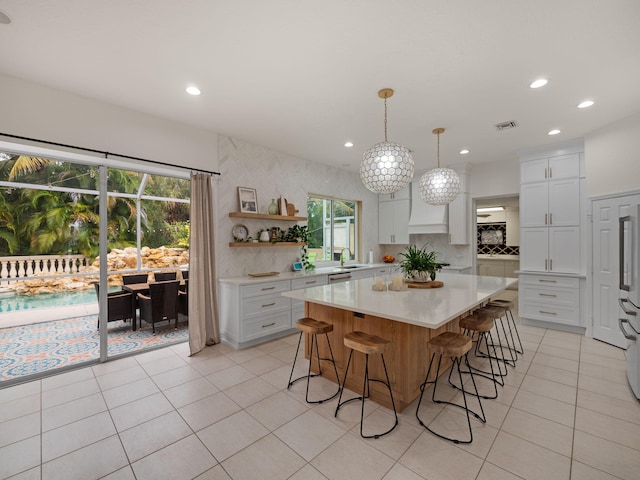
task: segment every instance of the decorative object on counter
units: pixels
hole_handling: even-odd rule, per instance
[[[391,255],[384,255],[383,258],[383,262],[386,263],[392,263],[395,261],[395,257]]]
[[[403,271],[399,268],[397,268],[392,271],[391,276],[391,282],[388,288],[393,291],[398,291],[407,290],[407,286],[404,282],[404,276]]]
[[[372,192],[385,194],[399,191],[411,182],[414,172],[414,161],[410,152],[405,146],[387,141],[387,99],[393,95],[393,89],[385,88],[378,91],[378,96],[384,99],[384,142],[378,143],[364,152],[360,168],[360,176],[364,185]]]
[[[238,224],[233,226],[232,230],[232,234],[235,242],[249,242],[252,240],[249,236],[249,232],[247,226],[240,224]]]
[[[450,203],[457,197],[461,190],[460,179],[458,175],[453,169],[440,167],[439,152],[439,136],[446,130],[443,128],[436,128],[431,132],[437,135],[438,140],[437,145],[437,168],[430,170],[422,176],[419,183],[419,187],[421,198],[427,203],[431,205],[445,205]]]
[[[278,207],[276,203],[275,204],[275,199],[272,199],[271,202],[268,207],[268,214],[273,215],[277,215],[278,213]]]
[[[293,270],[296,271],[302,271],[303,269],[303,267],[302,262],[294,262],[292,266]]]
[[[257,196],[256,189],[244,187],[238,187],[238,194],[240,210],[241,212],[254,213],[258,213],[258,209]]]
[[[387,283],[388,283],[387,279],[387,275],[385,273],[384,275],[376,274],[374,277],[374,282],[372,285],[372,290],[377,291],[386,291],[388,288]]]
[[[440,288],[444,286],[444,283],[441,281],[428,281],[424,282],[414,281],[409,281],[405,283],[408,288],[420,288],[424,289],[431,288]]]
[[[405,259],[399,262],[400,269],[404,274],[406,279],[416,282],[426,282],[430,280],[435,280],[438,268],[438,264],[436,260],[437,252],[428,250],[428,244],[420,248],[415,245],[409,245],[405,252],[399,253]]]

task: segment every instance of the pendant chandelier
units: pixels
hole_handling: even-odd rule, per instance
[[[384,117],[384,142],[378,143],[364,152],[360,168],[360,176],[363,183],[371,192],[384,194],[397,192],[410,183],[414,173],[414,162],[411,154],[407,148],[399,144],[387,142],[387,99],[393,95],[393,89],[386,88],[378,91],[378,96],[384,99],[385,112]]]
[[[443,128],[436,128],[431,132],[437,135],[438,140],[437,145],[437,163],[438,167],[429,171],[422,176],[419,183],[419,189],[421,197],[424,202],[433,205],[445,205],[455,200],[461,189],[459,176],[455,171],[449,168],[441,168],[439,157],[439,136],[446,130]]]

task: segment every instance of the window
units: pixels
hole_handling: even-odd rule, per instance
[[[312,263],[338,261],[344,251],[344,261],[358,259],[358,207],[357,202],[327,197],[309,196],[307,200],[307,211],[309,232],[308,249],[310,259]],[[350,249],[348,255],[345,249]]]

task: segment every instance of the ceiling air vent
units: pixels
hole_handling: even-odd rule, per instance
[[[495,127],[497,131],[501,131],[511,129],[517,127],[518,125],[516,121],[510,121],[506,122],[503,122],[495,125]]]

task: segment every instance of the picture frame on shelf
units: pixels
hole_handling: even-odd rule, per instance
[[[244,187],[238,187],[238,195],[240,210],[241,212],[252,213],[258,213],[258,206],[256,189]]]

